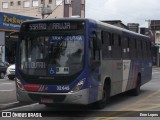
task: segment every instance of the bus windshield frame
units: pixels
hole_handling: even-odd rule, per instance
[[[85,21],[81,21],[81,22],[78,21],[78,25],[80,22],[82,24],[84,28],[82,30],[82,26],[77,30],[72,30],[74,29],[68,30],[51,30],[45,31],[37,30],[31,31],[33,30],[27,31],[27,29],[22,27],[19,35],[18,54],[19,58],[17,60],[17,69],[23,78],[26,78],[26,82],[27,81],[31,78],[37,80],[42,78],[55,79],[62,79],[67,77],[72,79],[73,80],[83,71],[85,64],[85,52],[86,38],[85,25]],[[48,48],[51,47],[52,46],[52,53],[56,54],[51,56],[54,58],[55,57],[56,59],[56,55],[59,51],[59,58],[63,58],[58,60],[59,61],[67,57],[68,61],[73,62],[69,60],[70,56],[73,61],[73,59],[72,55],[73,56],[77,54],[81,54],[80,58],[81,62],[70,63],[74,66],[71,67],[67,66],[64,61],[61,62],[61,65],[56,64],[54,65],[50,64],[51,57],[47,58],[47,62],[41,62],[45,60],[40,59],[36,59],[39,60],[35,63],[31,62],[29,63],[28,61],[32,59],[27,55],[31,49],[28,44],[29,44],[28,40],[29,42],[30,40],[30,45],[34,46],[36,45],[32,43],[35,43],[44,48],[44,44],[48,45]],[[45,68],[45,70],[47,74],[42,74],[45,73],[43,70],[38,71],[37,74],[31,72],[32,71],[37,68],[38,66],[38,69]],[[37,40],[40,38],[44,38],[44,42],[39,42],[43,40],[31,43],[31,38],[32,39],[34,39],[32,41]],[[28,59],[27,61],[21,59],[27,59],[23,56],[21,56],[23,52],[28,52],[26,56]],[[26,69],[24,72],[22,69],[25,65]],[[78,45],[78,46],[81,46],[81,50],[79,47],[74,47]],[[34,57],[38,54],[33,53]],[[76,72],[75,68],[76,67],[76,65],[78,67]],[[21,26],[27,27],[25,23],[24,25]],[[50,52],[49,49],[48,50],[48,54]],[[31,73],[30,73],[26,71],[30,71]],[[69,53],[67,56],[67,53],[68,52]],[[75,61],[77,61],[76,59],[75,57]],[[45,52],[42,50],[41,50],[41,51]],[[65,52],[63,51],[67,51],[67,52]],[[24,61],[23,62],[23,63],[20,62]],[[23,47],[25,46],[26,48]],[[26,49],[28,50],[23,50]],[[53,63],[56,61],[52,62]]]

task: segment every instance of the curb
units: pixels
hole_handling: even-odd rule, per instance
[[[34,103],[25,103],[24,101],[24,103],[17,101],[17,102],[5,104],[0,104],[0,111],[1,111],[12,108],[16,107],[20,107],[21,106],[33,104]]]

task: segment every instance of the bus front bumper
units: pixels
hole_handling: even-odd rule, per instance
[[[89,99],[88,96],[89,98],[88,92],[89,90],[88,89],[84,89],[77,92],[61,93],[45,93],[35,92],[23,91],[19,89],[17,89],[17,100],[23,102],[38,102],[42,104],[47,104],[48,104],[46,100],[46,103],[44,101],[44,99],[52,100],[53,104],[82,104],[84,105],[89,104],[88,99]],[[43,98],[43,103],[42,101]]]

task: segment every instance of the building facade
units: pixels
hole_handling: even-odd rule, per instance
[[[129,30],[134,32],[139,33],[139,24],[137,23],[128,23],[127,26]]]
[[[53,12],[48,16],[49,15],[45,15],[44,18],[56,18],[69,17],[75,15],[77,15],[83,18],[85,17],[85,0],[0,0],[0,6],[1,4],[0,11],[3,12],[12,13],[20,15],[33,17],[42,18],[42,11],[44,7],[46,8],[50,8]]]
[[[16,45],[17,37],[12,37],[12,36],[9,38],[10,33],[13,32],[19,31],[21,23],[24,21],[35,19],[37,18],[23,16],[9,13],[6,13],[0,12],[0,61],[7,62],[9,62],[11,64],[15,63],[15,57]]]
[[[160,66],[160,20],[150,20],[150,22],[149,20],[150,24],[149,28],[152,33],[154,37],[154,38],[153,42],[156,48],[157,48],[157,52],[154,53],[157,53],[157,57],[155,54],[156,57],[155,58],[157,61],[158,66]]]

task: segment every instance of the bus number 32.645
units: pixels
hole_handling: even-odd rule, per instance
[[[61,91],[62,90],[70,90],[70,87],[68,86],[57,86],[57,90]]]

